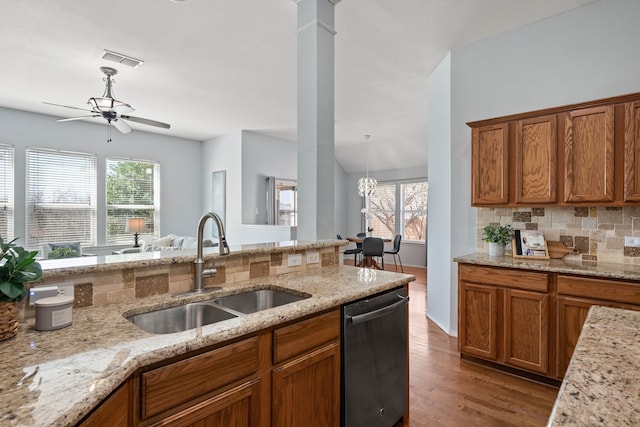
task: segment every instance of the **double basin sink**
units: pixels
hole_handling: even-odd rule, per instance
[[[125,316],[128,320],[141,329],[152,334],[168,334],[184,331],[272,308],[309,298],[308,294],[303,295],[286,290],[278,289],[259,289],[182,305],[133,315]]]

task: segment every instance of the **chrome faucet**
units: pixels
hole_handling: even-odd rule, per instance
[[[203,241],[204,227],[208,219],[213,219],[218,230],[219,242],[218,246],[220,255],[225,255],[229,254],[229,247],[226,240],[224,228],[221,220],[219,216],[212,212],[210,212],[201,217],[198,225],[197,242],[197,253],[195,261],[195,281],[194,292],[203,292],[203,277],[212,277],[216,275],[217,271],[215,267],[215,260],[213,260],[213,266],[209,269],[204,269],[203,248]]]

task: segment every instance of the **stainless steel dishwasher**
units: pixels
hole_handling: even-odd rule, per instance
[[[341,409],[342,427],[367,426],[379,426],[390,427],[400,419],[407,410],[408,365],[407,360],[407,305],[409,300],[405,288],[398,288],[342,307],[342,402]]]

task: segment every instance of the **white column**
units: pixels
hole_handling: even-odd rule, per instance
[[[335,194],[334,103],[334,6],[341,0],[294,0],[298,6],[297,88],[298,176],[298,218],[297,239],[305,241],[335,238]]]

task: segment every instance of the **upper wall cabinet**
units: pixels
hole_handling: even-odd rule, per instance
[[[640,93],[600,100],[469,123],[472,130],[472,206],[478,206],[613,206],[636,205],[640,204]]]
[[[508,184],[509,172],[509,148],[508,127],[506,123],[473,129],[472,144],[472,205],[489,205],[506,204],[509,200],[509,188]]]
[[[515,198],[515,203],[529,204],[552,203],[556,201],[557,195],[557,119],[556,115],[552,115],[516,121],[515,148],[516,155],[515,174],[515,181],[516,185]]]
[[[605,106],[576,110],[565,113],[565,134],[564,149],[565,153],[564,172],[564,194],[566,202],[614,202],[614,105]]]
[[[624,148],[624,202],[636,202],[640,201],[640,101],[634,101],[625,103],[625,125]]]

